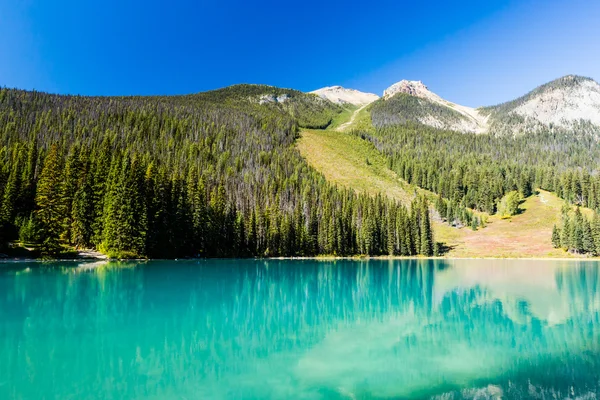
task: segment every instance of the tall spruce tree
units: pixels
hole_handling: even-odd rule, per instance
[[[551,240],[554,248],[558,248],[561,247],[561,233],[559,228],[555,225],[553,227]]]
[[[433,256],[433,235],[430,222],[429,213],[429,207],[427,202],[424,198],[421,204],[420,225],[421,238],[420,236],[420,254],[426,256]]]
[[[66,211],[65,203],[62,197],[61,187],[63,168],[62,159],[58,145],[52,145],[49,150],[45,158],[38,183],[35,200],[36,206],[36,216],[38,229],[38,236],[40,239],[40,250],[43,255],[52,256],[61,253],[60,236],[63,231],[64,218]]]

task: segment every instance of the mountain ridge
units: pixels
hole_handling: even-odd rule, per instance
[[[400,123],[413,122],[441,129],[446,129],[466,133],[516,134],[546,130],[560,130],[564,132],[584,131],[600,135],[600,85],[591,78],[574,75],[566,75],[538,87],[518,98],[498,105],[475,108],[460,105],[444,99],[430,90],[422,81],[414,81],[402,80],[385,89],[378,107],[374,107],[375,113],[386,114],[373,118],[381,126]],[[392,105],[382,106],[381,102],[402,103]],[[404,96],[411,96],[420,100],[410,101]]]
[[[573,131],[584,131],[598,135],[600,131],[600,84],[590,78],[574,75],[567,75],[539,86],[526,94],[513,100],[489,107],[482,107],[480,111],[488,115],[493,120],[492,131],[498,133],[536,131],[546,130]]]
[[[368,104],[380,98],[377,94],[362,92],[355,89],[351,89],[340,86],[330,86],[328,87],[324,87],[308,93],[317,95],[322,98],[337,104],[349,104],[359,106]]]

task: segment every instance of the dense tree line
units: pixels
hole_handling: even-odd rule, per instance
[[[583,134],[534,133],[516,137],[471,134],[440,130],[417,124],[407,124],[354,132],[372,143],[388,158],[390,168],[408,182],[442,195],[446,199],[460,206],[489,213],[496,213],[501,200],[508,192],[517,191],[523,197],[530,196],[536,187],[552,191],[570,203],[596,210],[600,210],[600,176],[596,173],[600,158],[600,148],[595,137]]]
[[[410,209],[380,196],[373,197],[334,187],[307,165],[293,146],[299,125],[329,123],[337,108],[313,96],[277,89],[244,85],[224,90],[189,96],[157,97],[96,97],[62,96],[8,89],[0,91],[0,243],[17,240],[36,245],[43,255],[59,254],[66,245],[82,248],[96,248],[114,257],[153,257],[308,256],[322,254],[352,255],[361,254],[431,255],[436,251],[426,201],[418,198]],[[274,103],[271,96],[281,98]]]
[[[570,206],[564,205],[562,212],[562,219],[560,227],[554,226],[552,234],[552,242],[555,248],[562,248],[567,251],[579,254],[587,254],[596,256],[600,255],[600,217],[598,213],[594,213],[591,220],[584,216],[578,206],[573,212]]]
[[[290,115],[299,126],[304,128],[325,129],[332,121],[333,117],[344,110],[341,106],[325,100],[315,94],[305,93],[291,89],[286,89],[265,85],[240,84],[227,87],[222,89],[199,93],[188,97],[196,101],[200,100],[242,109],[247,112],[251,103],[257,104],[262,107],[254,107],[260,115],[266,107],[273,111],[278,111]]]
[[[486,216],[477,216],[473,211],[450,200],[445,199],[440,195],[438,195],[434,204],[435,209],[438,214],[440,219],[445,222],[454,227],[462,227],[466,226],[470,227],[474,230],[476,230],[480,227],[486,227]]]

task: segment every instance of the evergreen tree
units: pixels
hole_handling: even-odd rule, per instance
[[[553,247],[557,248],[561,247],[561,232],[559,228],[558,229],[556,225],[553,226],[552,237],[552,241]]]
[[[594,253],[596,254],[600,254],[600,215],[596,212],[595,211],[593,218],[591,226],[592,234],[594,245]]]
[[[595,245],[590,222],[586,219],[584,219],[582,228],[583,238],[583,242],[582,251],[587,254],[595,254]]]
[[[89,179],[83,179],[80,184],[75,193],[72,206],[71,217],[72,222],[70,231],[71,235],[71,242],[77,247],[92,247],[94,215],[93,190]]]
[[[37,209],[35,214],[38,222],[38,236],[41,241],[40,246],[40,250],[43,255],[50,256],[56,255],[61,252],[60,237],[63,230],[63,222],[66,209],[61,195],[62,167],[62,162],[60,153],[57,145],[52,145],[44,161],[37,187],[35,201]]]
[[[568,213],[563,212],[562,223],[562,227],[559,231],[561,236],[560,241],[562,248],[567,250],[571,248],[571,222]]]
[[[429,211],[427,202],[424,198],[421,204],[420,227],[421,238],[420,236],[420,254],[426,256],[433,256],[433,234],[431,228],[429,216]]]
[[[446,202],[441,195],[440,193],[436,198],[435,208],[440,215],[441,218],[446,218],[447,216],[447,207]]]
[[[583,217],[579,208],[580,207],[576,207],[575,215],[570,227],[571,229],[570,238],[571,250],[572,250],[578,253],[584,253],[584,233],[583,229],[584,222]]]
[[[471,224],[471,228],[474,232],[475,231],[478,229],[479,225],[479,220],[476,216],[472,218]]]

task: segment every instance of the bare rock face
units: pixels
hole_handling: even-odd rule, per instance
[[[259,101],[258,99],[259,104],[274,103],[283,103],[289,100],[290,96],[287,94],[285,94],[277,96],[269,94],[265,94],[265,95],[260,96]]]
[[[503,135],[515,135],[539,132],[546,132],[553,131],[562,133],[589,134],[600,138],[600,85],[591,78],[573,75],[567,75],[540,86],[525,95],[514,100],[497,105],[483,108],[480,110],[490,117],[492,133]]]
[[[580,121],[588,121],[594,125],[600,125],[600,85],[593,80],[579,79],[574,76],[566,76],[556,81],[556,87],[550,88],[532,96],[514,109],[515,113],[524,117],[537,120],[543,124],[551,124],[568,128],[572,123]]]
[[[357,90],[344,88],[340,86],[332,86],[330,87],[326,87],[310,92],[330,101],[337,104],[349,104],[361,106],[368,104],[380,98],[378,95],[370,93],[361,92]]]
[[[427,99],[436,101],[442,99],[434,93],[430,91],[426,85],[424,85],[422,81],[415,81],[403,80],[396,83],[384,91],[384,99],[388,99],[398,93],[405,93],[414,96]]]

